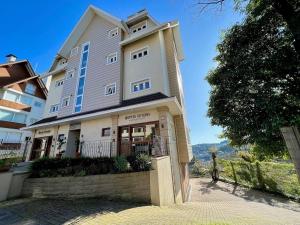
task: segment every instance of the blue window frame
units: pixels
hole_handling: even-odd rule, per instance
[[[87,70],[88,59],[89,51],[89,43],[85,43],[82,47],[81,59],[79,71],[79,75],[77,87],[75,102],[74,112],[76,113],[81,111],[82,107],[83,98],[84,92],[85,81]]]

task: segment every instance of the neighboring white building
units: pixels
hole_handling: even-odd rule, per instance
[[[87,157],[123,155],[127,156],[141,152],[148,154],[154,157],[165,155],[170,156],[172,165],[174,190],[177,202],[186,200],[189,185],[188,164],[192,157],[184,105],[183,88],[179,64],[184,59],[178,21],[159,23],[149,15],[146,10],[140,11],[123,21],[91,5],[81,18],[59,51],[49,71],[44,77],[51,77],[51,81],[43,119],[25,129],[35,131],[31,154],[27,157],[32,160],[45,156],[58,157],[62,154],[71,157],[83,156]]]
[[[21,131],[20,128],[31,125],[41,119],[46,101],[47,91],[44,85],[32,69],[30,64],[27,60],[17,61],[14,55],[10,54],[6,63],[0,65],[0,140],[1,144],[14,144],[23,142],[27,136],[31,138],[32,132],[28,131]]]

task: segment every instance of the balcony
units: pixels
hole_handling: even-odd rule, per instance
[[[0,106],[1,106],[13,109],[27,111],[25,112],[29,112],[31,111],[31,107],[27,105],[15,102],[9,101],[10,100],[0,99]]]

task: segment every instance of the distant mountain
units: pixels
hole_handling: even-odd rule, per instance
[[[207,143],[201,144],[197,144],[192,146],[193,155],[198,159],[204,161],[210,161],[211,159],[211,154],[208,150],[212,147],[216,147],[218,149],[217,153],[217,157],[223,158],[225,157],[229,157],[235,153],[235,150],[230,146],[229,146],[227,141],[223,141],[219,143],[213,143],[205,144]]]

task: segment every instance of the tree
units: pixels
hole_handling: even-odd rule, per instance
[[[275,154],[285,149],[283,140],[280,133],[280,127],[285,126],[300,125],[300,61],[294,46],[293,45],[294,37],[287,27],[285,22],[281,15],[271,7],[261,11],[261,17],[254,17],[248,16],[242,24],[234,26],[226,32],[223,40],[217,47],[219,54],[215,59],[219,63],[217,67],[208,74],[207,79],[212,87],[209,103],[208,115],[211,119],[212,125],[221,125],[224,129],[224,135],[230,139],[233,145],[254,144],[261,146],[267,153]]]
[[[286,23],[293,36],[294,40],[293,43],[295,47],[296,53],[300,56],[300,0],[235,0],[237,6],[243,2],[247,2],[246,12],[250,15],[255,17],[259,16],[266,8],[272,7],[277,13],[281,15],[283,19]],[[222,8],[223,4],[225,0],[198,0],[197,4],[201,6],[200,10],[202,11],[208,7],[212,5],[218,5]]]

